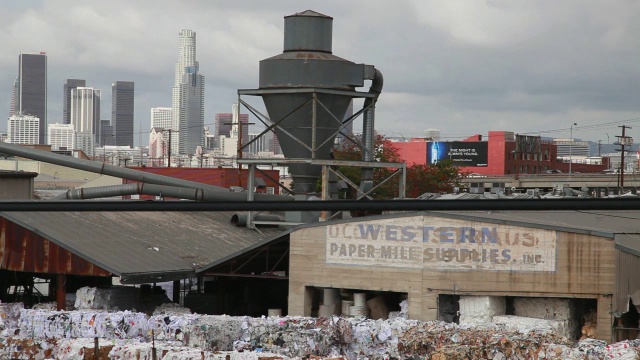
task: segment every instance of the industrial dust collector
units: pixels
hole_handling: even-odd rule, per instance
[[[332,54],[332,32],[333,18],[313,11],[307,11],[284,17],[284,50],[282,54],[260,61],[259,78],[259,89],[275,132],[284,155],[288,159],[329,160],[336,135],[341,131],[345,114],[353,98],[364,96],[370,105],[380,92],[382,81],[380,73],[371,65],[357,64]],[[321,176],[322,167],[303,161],[288,166],[294,182],[294,190],[296,194],[315,193],[318,181]],[[355,92],[355,88],[363,85],[367,78],[379,84],[368,93]],[[365,126],[373,127],[372,114],[369,120],[364,116]]]

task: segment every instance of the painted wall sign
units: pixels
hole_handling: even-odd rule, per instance
[[[442,270],[536,271],[550,272],[556,270],[556,246],[557,236],[555,231],[441,218],[412,217],[372,221],[328,225],[326,229],[326,263],[333,264],[379,266],[406,268]]]

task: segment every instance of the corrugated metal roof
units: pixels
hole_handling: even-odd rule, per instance
[[[616,248],[627,253],[640,257],[640,234],[634,234],[627,233],[623,234],[616,234],[615,237]]]
[[[254,246],[282,232],[282,229],[272,228],[259,229],[262,233],[243,227],[237,227],[228,222],[234,213],[226,212],[85,212],[0,212],[1,216],[40,235],[79,256],[113,273],[122,277],[123,282],[150,282],[154,280],[185,277],[195,274],[196,270]]]
[[[612,238],[617,234],[640,234],[640,211],[630,211],[619,211],[467,211],[445,212],[429,212],[434,216],[440,216],[473,219],[495,223],[502,223],[517,226],[524,226],[551,229],[570,232],[583,233]]]

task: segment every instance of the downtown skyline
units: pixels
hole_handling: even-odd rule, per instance
[[[639,5],[629,3],[612,5],[601,1],[568,1],[553,6],[543,3],[493,1],[485,3],[463,1],[457,6],[430,1],[374,2],[365,6],[361,3],[285,1],[269,5],[253,1],[222,4],[195,1],[187,7],[165,1],[115,2],[85,5],[61,1],[62,5],[29,1],[0,4],[0,17],[8,23],[0,37],[8,45],[0,56],[0,103],[8,115],[11,88],[17,74],[17,53],[46,51],[48,58],[48,123],[62,122],[62,87],[66,79],[84,79],[95,88],[103,89],[102,119],[107,119],[111,95],[107,89],[114,81],[125,80],[136,83],[134,143],[147,144],[150,125],[149,110],[153,107],[170,106],[175,59],[175,38],[180,29],[192,29],[198,33],[198,58],[200,70],[206,77],[204,122],[212,131],[215,113],[226,113],[237,97],[237,90],[257,88],[259,61],[280,53],[284,16],[309,9],[334,17],[334,54],[357,63],[372,64],[385,75],[385,86],[377,106],[376,130],[388,136],[401,137],[423,136],[428,128],[440,129],[445,140],[456,140],[495,129],[555,137],[568,137],[571,124],[578,123],[573,129],[573,137],[613,143],[622,122],[635,127],[629,132],[632,137],[639,130],[640,105],[634,99],[640,88],[640,69],[633,39],[640,28],[633,20],[640,11]],[[109,26],[120,15],[130,21],[120,21],[117,29]],[[76,33],[75,28],[88,29],[89,34]]]

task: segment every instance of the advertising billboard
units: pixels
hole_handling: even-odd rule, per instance
[[[427,147],[427,157],[429,164],[437,164],[439,161],[448,160],[452,161],[454,165],[461,166],[480,167],[484,167],[488,166],[488,142],[430,142]]]

